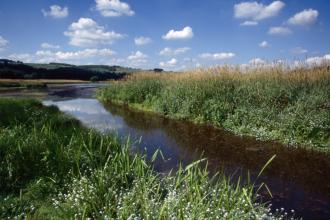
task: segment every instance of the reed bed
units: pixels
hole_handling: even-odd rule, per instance
[[[284,66],[263,66],[243,69],[239,67],[226,66],[206,69],[199,69],[178,73],[137,73],[129,76],[124,80],[112,83],[107,87],[100,90],[97,97],[104,102],[115,102],[129,105],[133,107],[158,113],[168,117],[185,119],[194,121],[198,123],[209,123],[228,130],[240,135],[250,135],[262,140],[275,140],[294,147],[306,147],[322,151],[329,152],[330,146],[330,71],[328,66],[324,66],[309,68],[304,67],[291,69]]]
[[[169,174],[159,174],[153,171],[152,165],[146,163],[144,155],[136,155],[130,154],[129,141],[125,144],[119,142],[118,138],[112,135],[103,135],[83,127],[75,120],[63,114],[55,107],[43,107],[40,102],[33,100],[0,99],[0,219],[259,219],[263,218],[272,219],[288,218],[285,213],[272,214],[266,204],[257,203],[256,186],[251,183],[242,185],[239,181],[234,183],[220,173],[211,179],[206,168],[198,161]],[[159,155],[155,152],[154,159]]]

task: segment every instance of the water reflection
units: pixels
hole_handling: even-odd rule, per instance
[[[97,100],[93,99],[83,99],[77,98],[79,99],[75,99],[66,101],[44,101],[43,104],[47,106],[52,105],[56,105],[61,111],[66,112],[72,115],[84,124],[101,132],[110,131],[114,132],[118,130],[122,129],[123,124],[123,119],[120,117],[113,117]]]

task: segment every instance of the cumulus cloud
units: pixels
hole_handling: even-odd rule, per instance
[[[251,59],[249,62],[250,65],[265,65],[266,63],[266,61],[260,58],[253,58],[255,59]]]
[[[137,52],[132,52],[131,55],[128,56],[127,59],[128,60],[130,65],[134,65],[137,66],[141,64],[147,63],[148,62],[147,57],[148,59],[148,56],[140,51],[135,51]]]
[[[291,53],[298,55],[300,54],[304,54],[308,52],[308,50],[301,47],[295,47],[297,48],[293,48],[291,51]]]
[[[130,6],[128,3],[122,2],[119,0],[95,0],[96,4],[96,10],[98,10],[101,14],[102,16],[107,17],[116,17],[124,15],[131,16],[132,16],[136,13],[132,10],[131,10]]]
[[[110,49],[106,48],[102,49],[86,49],[78,51],[59,51],[55,52],[48,50],[40,50],[32,54],[25,53],[21,54],[13,54],[9,56],[9,58],[19,60],[26,62],[38,62],[42,63],[55,62],[69,62],[76,61],[89,58],[102,57],[108,57],[113,55],[117,53],[116,52]]]
[[[306,9],[296,14],[292,17],[288,19],[288,23],[292,25],[307,26],[313,25],[316,21],[319,14],[317,10],[311,9]]]
[[[139,46],[148,44],[152,42],[151,38],[140,36],[141,37],[136,37],[134,40],[135,44]]]
[[[306,63],[311,66],[317,66],[325,64],[330,65],[330,54],[327,54],[322,57],[319,56],[315,57],[311,57],[306,60]]]
[[[113,50],[109,49],[87,49],[83,50],[74,52],[63,52],[59,51],[55,53],[49,53],[50,52],[48,51],[37,51],[36,55],[47,55],[48,53],[51,55],[54,54],[56,58],[57,58],[60,60],[68,60],[86,58],[100,56],[111,56],[115,54],[115,53]]]
[[[240,24],[242,26],[257,26],[258,24],[258,22],[256,21],[246,21]]]
[[[285,5],[282,1],[275,1],[268,5],[264,5],[255,1],[253,2],[243,2],[234,5],[234,17],[236,18],[243,19],[247,19],[255,21],[257,21],[273,17],[277,15]]]
[[[192,48],[186,47],[184,47],[175,49],[168,47],[166,47],[160,51],[159,54],[160,55],[171,56],[180,55],[178,54],[183,54],[190,50]]]
[[[276,26],[278,27],[271,27],[268,32],[268,34],[273,35],[278,35],[283,36],[292,34],[291,28],[290,30],[288,27]]]
[[[230,53],[204,53],[199,55],[200,58],[212,60],[221,60],[230,59],[234,57],[235,57],[235,53],[228,52]]]
[[[104,27],[97,24],[93,19],[87,18],[81,18],[76,22],[74,22],[69,26],[68,31],[64,31],[64,35],[69,37],[70,39],[69,43],[74,46],[84,47],[88,47],[100,45],[105,44],[111,44],[116,40],[124,38],[125,35],[111,31],[106,31]]]
[[[42,42],[41,46],[40,44],[41,48],[46,49],[58,49],[61,47],[59,45],[55,45],[44,42],[43,44]]]
[[[173,58],[171,60],[167,61],[162,61],[158,64],[162,67],[166,67],[168,68],[175,67],[178,62],[177,59]]]
[[[192,28],[188,26],[186,26],[181,30],[177,31],[172,29],[166,34],[162,36],[163,39],[168,40],[174,40],[185,39],[189,39],[193,37],[194,36]]]
[[[128,57],[129,60],[132,60],[145,59],[147,58],[147,55],[144,54],[140,51],[136,51],[134,54],[134,52],[129,56]]]
[[[63,7],[63,8],[60,6],[56,5],[52,5],[52,7],[51,5],[48,11],[43,9],[42,10],[43,15],[46,17],[51,16],[49,17],[58,18],[64,18],[68,16],[69,12],[67,7]]]
[[[7,46],[9,43],[8,41],[1,36],[0,37],[0,51],[4,50]]]
[[[267,48],[270,47],[269,43],[266,41],[261,41],[263,42],[259,43],[259,47],[263,48]]]
[[[34,55],[33,54],[25,53],[14,53],[16,54],[12,54],[7,57],[12,60],[17,60],[25,62],[32,62],[34,57],[33,57]]]

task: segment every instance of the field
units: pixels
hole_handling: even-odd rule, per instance
[[[275,219],[274,214],[270,213],[266,205],[257,203],[257,186],[249,183],[243,185],[239,182],[233,183],[221,173],[211,179],[202,162],[198,161],[169,174],[158,174],[153,171],[152,164],[147,164],[143,155],[136,155],[130,154],[129,141],[125,144],[119,142],[114,135],[102,135],[84,127],[77,121],[60,112],[56,107],[45,107],[38,101],[26,99],[0,99],[0,219],[141,219],[238,219],[259,219],[267,216],[271,219]],[[154,158],[161,155],[155,152]]]
[[[202,69],[179,73],[136,73],[99,91],[98,98],[104,102],[114,102],[128,105],[136,108],[161,114],[173,118],[180,118],[194,121],[198,123],[209,123],[228,130],[240,135],[248,135],[264,140],[274,140],[295,147],[306,147],[321,151],[330,152],[330,71],[328,66],[311,68],[289,69],[285,67],[278,66],[276,67],[262,67],[243,70],[237,67],[219,67],[207,69]]]
[[[45,88],[49,85],[54,84],[69,84],[82,83],[86,83],[85,81],[77,80],[46,80],[42,79],[36,80],[26,80],[20,79],[22,80],[16,79],[0,79],[0,90],[3,89],[7,89],[11,88],[15,89],[20,88]]]

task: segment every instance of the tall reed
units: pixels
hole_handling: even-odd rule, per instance
[[[330,146],[330,76],[329,67],[323,67],[291,69],[280,67],[264,67],[242,70],[236,67],[221,67],[206,69],[201,69],[180,73],[139,73],[131,75],[125,80],[111,83],[108,87],[101,89],[98,94],[99,99],[105,102],[115,102],[127,104],[131,106],[159,113],[169,117],[182,118],[202,123],[209,123],[226,129],[238,134],[249,135],[265,140],[274,140],[294,146],[302,146],[329,152]]]

